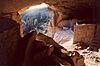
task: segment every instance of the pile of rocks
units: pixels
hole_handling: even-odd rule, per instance
[[[23,64],[24,66],[31,65],[42,65],[51,66],[49,65],[60,66],[64,65],[67,66],[85,66],[83,55],[82,57],[78,52],[74,51],[66,51],[68,50],[58,44],[51,38],[47,36],[43,35],[45,34],[39,33],[38,34],[35,32],[34,31],[28,42],[26,50]]]

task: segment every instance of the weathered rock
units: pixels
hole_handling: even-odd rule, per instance
[[[57,47],[61,49],[65,49],[66,50],[65,48],[61,46],[57,43],[50,37],[43,35],[45,34],[39,33],[36,35],[36,40],[45,42],[46,44],[55,45],[53,46]]]
[[[84,25],[77,25],[75,26],[74,35],[74,44],[80,43],[81,44],[91,44],[94,34],[95,30],[95,26],[97,25],[93,24],[86,24]]]
[[[43,41],[39,41],[35,40],[31,37],[29,42],[28,43],[25,55],[24,64],[23,63],[24,66],[31,65],[55,65],[59,66],[59,64],[55,63],[56,62],[52,59],[56,59],[52,56],[51,55],[51,54],[54,48],[52,48],[54,47],[50,45],[50,46],[44,42]],[[34,36],[34,35],[33,34],[33,36]]]
[[[75,46],[75,50],[83,50],[87,48],[88,46],[89,48],[89,44],[88,43],[80,42],[78,43],[76,43]]]
[[[16,21],[16,24],[17,22],[20,26],[20,36],[23,37],[23,32],[22,25],[21,18],[18,12],[12,12],[8,13],[0,13],[0,17],[4,17],[9,18],[15,21]]]
[[[98,51],[98,50],[100,47],[100,38],[99,40],[100,36],[99,33],[100,35],[100,24],[96,24],[96,25],[93,38],[90,46],[90,50],[94,51]]]
[[[75,51],[71,52],[73,53],[71,57],[74,63],[74,66],[85,66],[84,59],[84,57],[77,52]]]
[[[14,64],[15,56],[15,52],[17,48],[17,45],[19,41],[20,35],[20,33],[19,26],[20,28],[19,24],[15,23],[17,22],[9,18],[2,17],[1,19],[0,17],[0,65],[5,65]]]
[[[100,45],[99,41],[100,35],[99,37],[100,30],[99,32],[100,26],[99,28],[100,24],[85,24],[83,25],[77,25],[75,26],[74,35],[74,44],[76,44],[76,45],[81,47],[81,49],[87,49],[85,48],[90,47],[89,50],[99,51],[97,50],[100,48],[99,43]]]
[[[57,11],[50,7],[48,7],[49,15],[50,17],[47,30],[48,31],[47,34],[48,36],[53,38],[55,33],[59,28],[58,29],[58,24],[62,19],[62,17],[61,13],[57,12]]]
[[[54,39],[53,37],[54,41],[55,41],[59,44],[63,44],[68,41],[69,41],[73,38],[73,34],[74,34],[72,30],[66,27],[62,29],[60,29],[57,31],[56,32],[54,35]]]
[[[96,10],[100,7],[99,5],[97,8],[97,5],[95,6],[95,0],[60,0],[62,1],[58,0],[4,0],[0,1],[0,13],[4,13],[4,14],[8,13],[11,13],[9,14],[6,15],[9,17],[7,18],[8,22],[10,22],[8,18],[15,19],[13,20],[15,20],[14,23],[16,20],[18,24],[20,20],[20,19],[18,15],[15,15],[18,13],[15,13],[16,11],[17,12],[21,9],[27,6],[30,6],[34,4],[34,5],[39,4],[44,2],[50,5],[51,6],[53,6],[57,8],[57,10],[61,12],[67,16],[71,18],[79,18],[87,20],[86,24],[87,23],[95,22],[99,21],[99,20],[98,16],[95,16],[98,15],[98,14],[95,15],[95,11],[97,13],[99,13],[100,12]],[[17,40],[19,37],[19,31],[15,31],[17,30],[20,29],[14,26],[9,26],[7,25],[11,25],[7,23],[6,26],[7,24],[6,28],[4,25],[5,25],[6,19],[2,20],[0,19],[1,20],[0,23],[1,27],[0,31],[0,35],[2,38],[1,40],[0,38],[1,50],[2,50],[4,51],[0,51],[1,57],[0,59],[2,59],[4,60],[1,60],[1,64],[7,64],[9,63],[10,65],[10,60],[13,61],[12,60],[12,55],[14,55],[15,48],[18,40]],[[42,48],[42,50],[43,50],[47,49],[48,51],[48,46],[44,46],[44,44],[50,44],[56,47],[57,50],[55,51],[54,55],[55,54],[59,57],[61,56],[58,54],[62,53],[60,51],[61,49],[65,49],[58,45],[56,45],[58,44],[51,39],[52,38],[48,39],[50,37],[45,37],[45,40],[43,34],[42,36],[41,34],[41,39],[39,39],[40,37],[36,38],[36,40],[38,39],[40,40],[38,41],[33,41],[35,40],[29,41],[29,45],[30,44],[28,49],[30,50],[26,51],[29,52],[29,58],[31,58],[30,62],[31,63],[33,58],[31,57],[35,54],[31,54],[33,51],[33,53],[37,52],[34,50],[38,49],[41,49],[39,50],[38,51],[40,55],[41,53],[43,57],[44,55],[48,53],[43,53],[43,54],[40,52]],[[78,40],[82,39],[83,42],[87,42],[91,43],[92,39],[93,36],[97,38],[92,40],[95,40],[93,42],[94,44],[93,45],[97,43],[98,46],[99,42],[99,27],[97,27],[96,31],[94,31],[95,30],[94,27],[88,29],[94,29],[93,30],[93,33],[91,30],[87,31],[85,28],[84,30],[82,29],[84,31],[86,31],[86,36],[85,33],[81,31],[80,34],[77,35],[76,38],[80,35],[81,38]],[[46,56],[48,57],[52,60],[54,60],[55,56],[51,57],[52,56]],[[37,44],[42,44],[42,47],[36,48]],[[32,43],[33,42],[36,46],[33,47]],[[59,53],[55,53],[59,50],[57,49],[60,48]],[[51,52],[49,52],[48,55],[51,55]],[[89,41],[90,36],[92,38]],[[88,37],[86,40],[85,37]],[[16,19],[17,17],[18,19],[17,21]],[[14,13],[14,14],[11,14],[12,13],[14,12]],[[5,17],[3,14],[2,16]],[[95,32],[95,35],[93,35],[94,33]],[[46,58],[47,60],[49,58]],[[5,21],[5,22],[1,22],[4,21]],[[8,52],[7,54],[5,53]],[[1,14],[0,15],[1,18]],[[7,28],[7,32],[6,30]],[[82,38],[81,36],[82,34]],[[88,34],[89,36],[87,36]],[[9,36],[9,40],[8,38]],[[43,36],[43,40],[42,38]],[[96,41],[96,43],[94,42]],[[3,44],[3,48],[2,46]],[[9,47],[10,45],[10,49]],[[28,54],[28,53],[25,53],[27,54]],[[9,61],[9,57],[10,59]],[[56,62],[55,64],[57,64]],[[98,2],[97,0],[96,1]]]
[[[21,37],[18,45],[17,46],[16,54],[15,57],[16,57],[15,61],[15,65],[22,65],[24,60],[25,54],[26,52],[27,54],[27,49],[29,45],[30,47],[30,43],[32,43],[35,38],[35,36],[36,32],[32,31],[34,32],[29,33],[23,37]]]
[[[7,1],[3,0],[5,1],[0,1],[1,5],[0,3],[0,12],[8,13],[13,12],[17,12],[23,8],[28,6],[35,5],[39,4],[44,2],[45,3],[49,4],[50,6],[54,6],[57,10],[63,13],[63,14],[68,16],[69,14],[70,18],[75,18],[73,17],[80,18],[88,20],[87,19],[90,21],[93,21],[94,20],[93,16],[95,15],[95,11],[93,10],[95,10],[99,13],[97,10],[97,8],[100,8],[98,7],[100,6],[96,7],[98,3],[98,0],[96,4],[95,0],[83,0],[85,1],[79,0],[60,0],[62,1],[58,0],[33,0],[35,1],[31,0],[23,0],[19,1],[21,0],[16,1],[10,0],[12,1]]]
[[[54,41],[53,39],[42,34],[41,33],[37,34],[37,35],[33,33],[34,38],[36,36],[36,40],[32,38],[30,38],[30,42],[29,40],[25,55],[24,64],[23,63],[24,66],[31,65],[44,65],[48,66],[52,65],[59,66],[63,65],[70,66],[75,66],[73,65],[78,66],[76,65],[80,66],[80,65],[80,61],[82,65],[81,66],[84,65],[85,66],[84,63],[84,59],[82,59],[83,57],[77,52],[72,52],[71,51],[69,52],[67,51],[55,42]],[[71,52],[72,54],[70,55],[69,53]]]

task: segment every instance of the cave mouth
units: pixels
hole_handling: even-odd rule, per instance
[[[76,19],[68,19],[67,17],[67,20],[65,16],[63,19],[62,13],[56,10],[56,8],[45,3],[42,3],[39,5],[32,6],[27,9],[21,13],[20,14],[21,18],[22,16],[22,24],[23,34],[26,35],[31,32],[34,31],[38,32],[39,34],[39,32],[44,34],[52,38],[59,44],[65,47],[66,43],[68,44],[66,45],[73,44],[73,37],[74,33],[73,28],[75,23],[74,23]]]
[[[49,18],[48,11],[48,5],[44,3],[41,3],[41,4],[33,6],[31,6],[27,9],[21,13],[20,14],[20,15],[22,19],[21,18],[22,24],[23,34],[26,35],[31,32],[34,31],[45,33],[46,31],[47,26]]]

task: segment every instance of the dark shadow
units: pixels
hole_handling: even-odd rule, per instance
[[[0,60],[0,65],[12,65],[16,62],[13,60],[16,60],[15,55],[16,47],[17,47],[20,35],[20,25],[15,21],[10,18],[2,17],[0,17],[0,58],[3,58],[1,59]]]

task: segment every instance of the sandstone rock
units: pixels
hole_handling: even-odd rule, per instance
[[[88,46],[89,48],[89,44],[83,42],[80,42],[75,44],[76,46],[75,45],[75,50],[83,50],[87,48]]]
[[[18,12],[21,9],[27,6],[43,3],[42,2],[48,3],[46,4],[52,5],[57,8],[57,10],[70,17],[71,18],[79,18],[89,20],[86,23],[96,22],[98,19],[99,18],[94,16],[95,12],[99,13],[98,12],[97,9],[100,7],[96,5],[95,7],[95,0],[60,0],[62,1],[58,0],[29,0],[31,1],[27,0],[17,0],[19,1],[11,0],[3,0],[1,1],[0,2],[0,13],[7,13]],[[8,64],[8,63],[10,64],[12,60],[12,56],[14,55],[16,49],[16,45],[18,41],[19,35],[19,26],[18,28],[17,23],[15,26],[15,22],[13,26],[9,23],[8,22],[13,22],[12,19],[17,20],[16,19],[17,17],[19,22],[20,20],[16,14],[17,13],[14,13],[14,17],[13,15],[12,17],[13,14],[9,14],[5,15],[9,17],[7,18],[8,19],[3,18],[5,19],[3,20],[1,19],[0,23],[1,27],[0,31],[1,35],[0,33],[1,39],[0,38],[1,50],[3,51],[0,51],[1,57],[0,60],[1,58],[1,62],[0,64]],[[82,28],[82,30],[81,32],[79,29],[80,34],[78,34],[76,37],[77,39],[79,35],[80,35],[79,39],[80,41],[82,40],[84,42],[88,42],[92,43],[91,41],[93,40],[89,39],[91,37],[92,39],[93,36],[97,38],[93,41],[93,47],[96,43],[99,44],[99,27],[97,27],[96,31],[94,31],[95,30],[93,26],[90,28],[89,27],[89,31],[88,32],[88,28],[86,29]],[[35,50],[33,52],[32,49],[41,49],[41,47],[40,48],[36,48],[36,46],[33,47],[32,43],[33,42],[33,44],[38,44],[39,42],[41,46],[41,43],[43,46],[42,47],[42,51],[45,47],[46,48],[48,47],[43,45],[47,44],[49,44],[55,46],[57,50],[59,47],[61,51],[61,49],[64,49],[51,39],[52,38],[48,39],[46,36],[44,40],[44,36],[40,35],[41,37],[39,37],[37,34],[38,38],[36,37],[37,38],[35,39],[40,41],[29,41],[29,45],[30,44],[32,45],[28,46],[32,48],[27,48],[30,50],[28,51],[30,55],[29,56],[30,58],[35,54],[31,55],[32,51],[34,54]],[[48,57],[53,59],[55,57],[46,56]],[[49,52],[48,55],[51,55],[52,53],[52,52]],[[51,51],[51,50],[53,51],[53,49],[48,49]],[[92,30],[91,31],[90,29],[92,29],[93,29],[93,31],[92,33]],[[44,53],[43,55],[47,54],[48,53]],[[83,39],[87,37],[88,37],[87,39]],[[83,30],[84,31],[86,32],[84,32],[82,33]],[[80,61],[77,63],[80,63],[81,59]],[[94,33],[95,32],[95,35],[93,35]],[[37,51],[40,52],[41,50]],[[6,17],[4,15],[2,16]],[[9,18],[11,18],[10,20],[8,18]],[[97,19],[96,20],[96,21],[93,20]],[[7,22],[7,23],[8,24],[4,23]],[[59,52],[58,54],[60,53],[60,50]],[[7,20],[9,21],[7,21],[4,20]],[[12,26],[7,26],[10,25]],[[10,37],[9,39],[7,38]],[[59,54],[58,56],[60,57]],[[96,11],[94,10],[96,9]],[[0,16],[1,18],[1,14]],[[3,22],[1,21],[5,21]],[[6,25],[6,27],[4,26]],[[77,34],[76,32],[75,34]],[[41,39],[38,39],[40,38],[41,38]],[[57,55],[56,53],[53,54],[56,54]],[[47,57],[46,59],[48,59]],[[43,40],[42,38],[43,37]]]
[[[19,24],[15,23],[17,22],[9,18],[1,17],[0,20],[0,65],[7,65],[14,64],[14,60],[16,59],[15,56],[15,51],[16,51],[20,36]]]
[[[90,49],[90,50],[94,51],[98,51],[98,50],[100,47],[100,42],[98,41],[100,41],[99,37],[100,39],[100,34],[99,36],[100,32],[100,29],[99,31],[100,27],[100,24],[96,24],[96,25],[93,38],[91,42]]]
[[[3,1],[0,1],[1,2],[0,7],[0,12],[5,12],[6,14],[6,12],[10,13],[11,12],[17,12],[23,8],[28,6],[35,5],[39,4],[44,2],[45,3],[49,4],[50,6],[54,5],[52,6],[56,7],[57,10],[61,12],[65,15],[68,15],[72,18],[77,17],[75,18],[80,18],[85,19],[83,18],[87,19],[88,17],[88,20],[93,21],[94,20],[93,16],[95,16],[92,14],[95,14],[95,9],[97,13],[98,11],[99,14],[99,11],[96,10],[99,8],[99,7],[100,6],[96,7],[98,5],[98,1],[95,2],[95,0],[83,0],[85,1],[79,0],[60,0],[62,1],[56,0],[34,0],[36,1],[31,0],[31,1],[26,0],[22,0],[20,1],[5,1],[7,2]],[[90,21],[89,23],[91,23]],[[13,4],[10,4],[11,3]],[[2,7],[3,6],[5,7]]]
[[[77,25],[73,28],[75,28],[74,31],[74,44],[75,44],[79,43],[80,45],[83,44],[92,45],[91,44],[94,34],[95,30],[95,26],[97,25],[93,24],[86,24],[84,25]],[[84,46],[85,45],[83,45],[83,46]]]
[[[85,66],[84,64],[84,59],[83,56],[80,55],[78,52],[71,52],[73,54],[70,57],[72,57],[72,60],[73,60],[75,66],[76,65],[76,66],[80,66],[80,64],[79,63],[81,62],[81,64],[83,64],[81,65],[82,66],[82,65]],[[69,59],[66,58],[66,56],[68,56],[68,52],[65,52],[65,56],[64,55],[62,56],[63,52],[60,51],[62,53],[58,54],[58,57],[61,57],[67,59],[65,61],[67,61],[67,63],[69,63],[70,64],[72,62],[71,60],[69,62],[67,60]],[[59,53],[60,53],[54,50],[54,52]],[[45,38],[41,37],[42,40]],[[57,50],[57,48],[56,49]],[[61,55],[59,56],[59,55]],[[39,38],[39,37],[38,37]],[[48,39],[48,38],[47,38]],[[40,39],[39,39],[40,40]],[[46,41],[47,41],[47,40]],[[50,41],[50,40],[49,40]],[[49,42],[48,42],[49,43]],[[78,60],[77,60],[78,59]],[[70,63],[69,62],[70,62]]]
[[[79,45],[80,45],[81,49],[87,49],[85,48],[90,47],[89,50],[95,51],[99,51],[98,50],[100,47],[99,45],[100,43],[98,42],[100,37],[98,34],[99,34],[99,30],[98,29],[100,29],[100,28],[99,28],[100,24],[86,24],[84,25],[79,25],[75,26],[75,28],[74,33],[75,31],[74,36],[74,44]]]
[[[65,27],[74,28],[75,23],[76,25],[77,19],[71,19],[73,20],[69,19],[71,20],[64,19],[66,20],[62,20],[59,24],[58,22],[58,27]]]
[[[84,60],[83,56],[81,56],[78,52],[74,51],[75,52],[68,51],[66,50],[55,42],[54,41],[53,39],[44,35],[40,33],[37,34],[38,35],[35,34],[33,35],[37,35],[36,36],[36,40],[32,38],[30,38],[31,42],[30,40],[25,54],[24,65],[23,63],[24,66],[31,65],[41,65],[39,64],[44,65],[48,65],[46,66],[50,65],[54,65],[59,66],[63,65],[68,66],[75,66],[73,65],[78,66],[80,66],[80,64],[81,62],[81,66],[83,65],[84,66],[86,66],[84,64]]]
[[[51,55],[53,51],[54,47],[53,49],[53,46],[50,45],[50,46],[41,41],[33,40],[33,42],[29,44],[28,45],[25,55],[24,64],[23,63],[24,66],[31,65],[44,65],[48,66],[51,65],[55,65],[59,66],[60,65],[53,60],[55,59],[54,56]]]
[[[84,59],[84,57],[77,52],[75,51],[71,52],[73,53],[71,57],[74,63],[74,66],[85,66]]]
[[[9,18],[15,21],[16,21],[16,24],[17,22],[20,26],[20,36],[23,37],[23,32],[22,25],[21,18],[18,12],[16,12],[4,13],[2,13],[4,12],[0,13],[0,17],[4,17]]]
[[[22,65],[24,60],[25,54],[26,52],[27,54],[27,48],[28,50],[30,45],[31,45],[35,38],[35,35],[38,34],[34,31],[30,33],[29,33],[23,37],[21,37],[18,45],[17,44],[16,56],[14,57],[16,57],[15,61],[15,65]]]
[[[36,37],[36,40],[45,42],[46,44],[55,45],[53,46],[57,47],[61,49],[65,49],[66,50],[65,48],[61,46],[57,43],[51,38],[41,33],[38,33]]]
[[[55,32],[54,37],[53,39],[59,44],[63,44],[68,41],[69,41],[73,38],[73,34],[74,34],[72,30],[66,27],[64,28],[63,26],[63,29],[59,29],[59,30]]]

